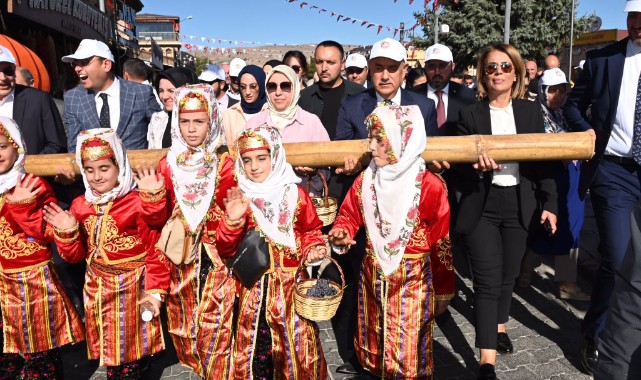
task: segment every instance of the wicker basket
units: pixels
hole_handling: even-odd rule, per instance
[[[295,275],[296,280],[294,296],[295,311],[301,316],[312,321],[325,321],[331,319],[335,314],[337,310],[344,292],[345,280],[344,275],[342,270],[336,261],[330,257],[325,260],[329,260],[335,264],[339,270],[341,277],[342,284],[340,285],[330,281],[330,287],[337,289],[337,294],[331,297],[322,298],[314,297],[310,297],[306,295],[307,290],[316,284],[317,278],[305,279],[300,280],[301,272],[307,268],[302,261]]]
[[[323,192],[324,196],[310,196],[312,202],[319,218],[325,226],[332,224],[336,218],[338,203],[336,198],[328,196],[328,189],[326,181],[323,175],[318,172],[308,177],[307,188],[309,194],[311,182],[314,176],[320,177],[323,185]]]

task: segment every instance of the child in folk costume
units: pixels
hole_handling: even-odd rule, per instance
[[[297,185],[300,181],[286,159],[278,129],[264,126],[241,131],[235,145],[240,156],[236,161],[236,169],[240,190],[236,188],[229,191],[225,200],[227,209],[224,221],[219,224],[217,239],[218,252],[222,256],[234,256],[242,239],[249,230],[256,229],[264,236],[269,247],[270,268],[252,288],[241,287],[239,293],[239,310],[233,354],[235,379],[302,379],[309,380],[326,379],[327,369],[317,328],[314,323],[300,317],[294,309],[294,292],[296,271],[301,261],[314,262],[324,258],[326,254],[325,242],[321,234],[322,224],[306,191]]]
[[[44,218],[54,226],[55,240],[61,257],[71,263],[86,260],[87,268],[84,290],[88,356],[90,360],[99,359],[101,366],[106,366],[108,379],[143,378],[149,366],[149,356],[164,350],[164,344],[159,317],[146,322],[141,319],[141,304],[150,303],[157,317],[161,303],[161,297],[168,287],[169,267],[166,258],[148,242],[155,241],[153,229],[163,224],[164,220],[158,216],[165,206],[165,191],[162,178],[158,179],[153,170],[140,170],[135,180],[123,144],[113,129],[97,128],[79,133],[76,160],[81,170],[86,193],[74,200],[69,211],[64,211],[54,203],[45,206]],[[136,181],[140,190],[135,190]]]
[[[218,117],[217,104],[213,88],[208,85],[191,85],[178,88],[175,93],[175,100],[171,128],[172,145],[167,155],[159,162],[159,172],[164,176],[169,200],[166,210],[168,216],[174,209],[188,234],[201,236],[202,249],[197,250],[194,261],[171,266],[170,289],[167,301],[168,313],[168,326],[180,363],[191,368],[198,374],[208,379],[227,379],[231,360],[232,320],[236,282],[218,255],[215,244],[217,227],[224,214],[223,200],[229,189],[236,186],[233,171],[233,162],[226,152],[219,157],[216,150],[221,146],[222,138]]]
[[[0,285],[2,324],[2,341],[0,347],[3,353],[0,362],[8,379],[17,374],[6,373],[12,369],[19,370],[18,379],[62,379],[62,365],[58,347],[84,340],[84,328],[73,304],[68,297],[53,265],[50,245],[53,241],[52,231],[43,218],[43,208],[45,204],[57,201],[49,184],[36,176],[25,175],[24,165],[26,152],[22,135],[14,120],[0,116]],[[18,354],[24,356],[24,366],[20,369],[15,360],[22,361]]]
[[[367,232],[366,255],[362,263],[358,293],[358,322],[354,339],[357,356],[361,365],[372,374],[386,378],[429,379],[432,375],[432,336],[434,316],[444,312],[454,294],[454,280],[449,233],[449,208],[444,182],[426,170],[421,154],[426,146],[426,136],[420,109],[415,106],[378,106],[366,120],[370,137],[369,147],[373,157],[369,167],[356,179],[341,207],[328,238],[338,253],[344,253],[346,245],[355,244],[353,237],[364,223]]]

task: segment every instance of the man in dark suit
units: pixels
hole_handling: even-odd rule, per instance
[[[68,147],[70,152],[75,152],[77,135],[83,130],[102,127],[114,129],[122,140],[124,145],[128,149],[146,149],[148,145],[147,136],[148,125],[152,115],[156,112],[161,111],[150,86],[119,79],[113,72],[114,57],[106,44],[96,40],[86,39],[81,42],[74,54],[63,57],[62,61],[70,64],[80,79],[81,85],[65,93],[65,107],[64,118],[67,130]]]
[[[565,105],[565,116],[571,128],[575,131],[594,130],[596,137],[595,156],[587,163],[583,165],[579,188],[582,197],[590,187],[590,195],[600,235],[599,251],[601,255],[601,262],[591,297],[591,305],[582,322],[582,331],[585,341],[581,354],[581,361],[586,371],[591,372],[597,360],[596,342],[605,323],[609,303],[614,286],[614,273],[620,267],[630,240],[630,214],[641,197],[641,152],[641,141],[636,139],[641,137],[641,106],[641,86],[638,87],[641,71],[641,0],[628,0],[625,7],[629,37],[598,50],[589,52],[582,72]],[[591,120],[587,116],[587,110],[591,109]]]
[[[66,152],[66,143],[64,129],[60,115],[51,96],[47,93],[34,88],[16,84],[16,61],[10,51],[4,47],[0,45],[0,115],[14,119],[20,128],[24,137],[28,154],[50,154]]]

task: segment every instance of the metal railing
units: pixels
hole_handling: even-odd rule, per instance
[[[152,38],[155,40],[159,40],[180,41],[179,33],[173,32],[150,32],[152,31],[142,32],[142,31],[138,33],[138,39],[141,40]]]

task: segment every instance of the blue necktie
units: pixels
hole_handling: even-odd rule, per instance
[[[641,165],[641,74],[639,77],[636,97],[634,119],[633,131],[632,148],[632,158],[637,164]]]

